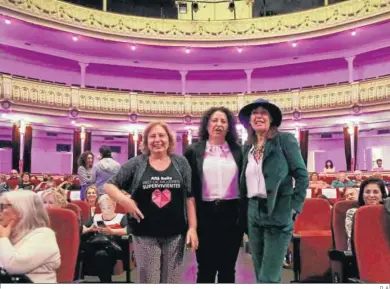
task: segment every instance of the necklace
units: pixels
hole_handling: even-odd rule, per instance
[[[263,155],[265,147],[264,143],[263,145],[259,146],[261,147],[255,146],[254,149],[253,154],[255,159],[258,164],[261,159]]]

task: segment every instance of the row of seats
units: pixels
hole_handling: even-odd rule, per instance
[[[345,229],[345,219],[347,210],[358,206],[356,201],[337,201],[332,210],[327,201],[323,199],[306,199],[301,213],[295,222],[292,246],[293,258],[294,282],[309,282],[324,281],[339,283],[345,283],[358,280],[366,282],[385,283],[390,281],[390,242],[386,226],[386,214],[384,206],[365,206],[358,209],[354,223],[354,243],[356,259],[351,252],[347,251],[347,235]]]

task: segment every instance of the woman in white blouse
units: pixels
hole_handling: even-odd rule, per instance
[[[200,131],[200,140],[186,149],[185,155],[192,169],[192,190],[195,196],[198,221],[198,229],[199,247],[196,253],[198,265],[197,283],[214,283],[218,274],[218,283],[235,283],[235,267],[243,234],[244,228],[239,226],[239,177],[242,159],[241,148],[237,141],[234,117],[233,113],[225,107],[208,109],[201,120]]]
[[[31,191],[23,190],[4,193],[0,198],[0,267],[4,268],[10,274],[25,274],[35,283],[56,283],[56,270],[60,267],[61,261],[60,253],[55,234],[49,227],[49,218],[42,201],[38,194]]]

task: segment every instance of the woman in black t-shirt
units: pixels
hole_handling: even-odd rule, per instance
[[[191,192],[191,169],[187,161],[184,157],[173,154],[174,146],[174,136],[165,123],[156,122],[148,125],[144,132],[143,143],[144,154],[129,160],[114,177],[110,179],[104,187],[105,191],[116,201],[124,207],[134,217],[134,221],[131,225],[132,231],[135,257],[137,264],[137,275],[140,283],[179,283],[184,254],[185,243],[195,251],[198,246],[198,239],[196,229],[196,215],[194,198]],[[120,190],[128,191],[132,198],[124,195]]]

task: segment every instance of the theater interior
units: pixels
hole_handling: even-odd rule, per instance
[[[382,206],[369,210],[358,210],[354,225],[356,255],[348,251],[345,218],[347,210],[357,207],[357,198],[349,200],[348,187],[354,187],[358,193],[360,182],[371,177],[382,179],[388,193],[390,189],[390,2],[374,0],[319,1],[266,1],[212,0],[151,1],[150,6],[134,1],[98,0],[93,5],[85,1],[33,0],[0,0],[0,185],[7,183],[10,191],[22,188],[23,182],[36,192],[46,189],[48,181],[66,190],[68,202],[63,210],[74,211],[49,217],[61,252],[61,265],[57,272],[57,283],[100,282],[97,277],[88,274],[80,259],[80,231],[73,221],[85,222],[91,218],[91,209],[80,197],[79,159],[83,152],[90,151],[97,157],[101,146],[109,146],[114,160],[122,165],[142,153],[143,132],[148,123],[155,121],[166,122],[175,135],[175,154],[182,155],[189,146],[199,141],[199,128],[202,114],[211,107],[227,107],[237,116],[242,107],[260,98],[277,105],[282,110],[283,120],[279,130],[293,134],[297,139],[310,179],[302,211],[295,221],[292,241],[286,254],[281,283],[390,283],[390,213]],[[132,239],[131,234],[122,240],[125,248],[113,271],[113,282],[136,282],[137,261],[134,257]],[[236,283],[256,283],[247,234],[243,237],[236,268]],[[195,254],[186,251],[182,283],[196,283],[197,265]],[[246,128],[236,120],[239,144],[244,145],[249,137]],[[117,213],[127,213],[117,204]]]

